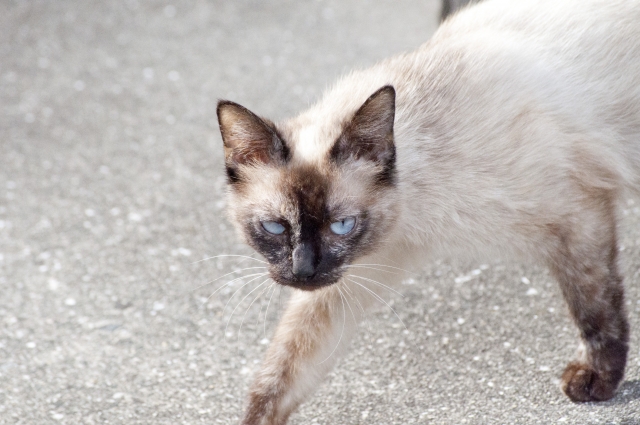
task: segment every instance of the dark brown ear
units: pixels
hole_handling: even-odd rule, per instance
[[[395,89],[389,85],[381,88],[368,98],[346,125],[341,135],[335,143],[330,152],[331,159],[339,164],[350,159],[372,161],[383,167],[383,173],[382,178],[392,177],[395,161],[395,149],[393,132],[395,113]]]
[[[284,164],[289,156],[289,150],[277,133],[273,124],[261,118],[242,106],[233,102],[222,100],[218,102],[217,113],[220,129],[224,145],[226,167],[230,183],[235,183],[239,180],[238,167],[242,165],[275,163],[273,164]]]

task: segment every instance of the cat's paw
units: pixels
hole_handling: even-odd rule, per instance
[[[614,382],[596,371],[589,365],[580,362],[570,362],[561,376],[561,387],[564,393],[574,402],[604,401],[612,398],[615,394],[619,381]]]

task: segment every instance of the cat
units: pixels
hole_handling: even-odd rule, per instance
[[[444,22],[431,39],[414,52],[403,54],[343,77],[314,107],[289,120],[276,124],[231,101],[219,100],[217,112],[224,148],[229,200],[229,216],[249,244],[266,259],[272,280],[295,289],[251,388],[242,425],[284,425],[293,411],[318,385],[347,347],[362,313],[344,310],[347,295],[365,310],[403,278],[394,272],[448,256],[479,259],[488,254],[546,264],[556,279],[582,337],[577,358],[569,363],[561,377],[561,388],[573,402],[605,401],[613,397],[623,377],[628,352],[629,328],[626,316],[616,237],[620,201],[640,188],[640,1],[616,0],[489,0],[465,9]]]

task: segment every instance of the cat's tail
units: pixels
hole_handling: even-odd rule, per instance
[[[442,22],[462,8],[466,7],[467,5],[479,2],[481,0],[443,0],[441,10],[440,18],[440,22]]]

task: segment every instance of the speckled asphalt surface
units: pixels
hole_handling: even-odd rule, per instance
[[[203,1],[4,1],[0,3],[0,424],[237,424],[247,387],[287,297],[286,291],[265,294],[250,306],[249,285],[231,298],[238,285],[211,295],[227,279],[252,272],[245,270],[208,284],[212,280],[253,264],[236,256],[193,262],[219,254],[249,254],[224,218],[222,151],[214,112],[217,98],[230,98],[276,120],[302,109],[342,72],[418,46],[435,30],[438,5],[436,1]],[[543,268],[495,261],[483,265],[436,261],[401,288],[404,295],[390,301],[405,325],[383,305],[363,325],[352,349],[309,402],[292,419],[292,424],[636,424],[640,422],[640,203],[628,202],[621,241],[632,330],[632,346],[626,379],[615,400],[599,404],[573,405],[559,391],[556,380],[576,347],[576,335],[556,286]]]

